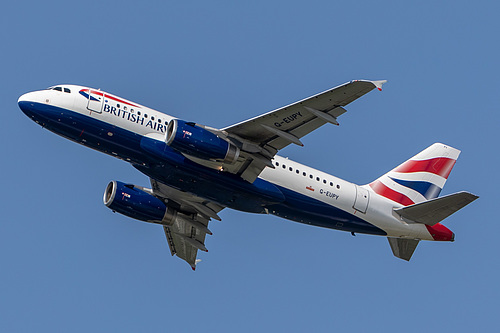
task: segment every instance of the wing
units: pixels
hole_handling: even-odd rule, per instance
[[[224,208],[224,207],[191,194],[174,189],[155,180],[151,179],[152,190],[155,195],[164,199],[169,205],[169,207],[174,207],[175,213],[175,217],[171,225],[163,226],[169,247],[172,255],[176,255],[180,258],[184,260],[195,270],[197,262],[197,256],[198,250],[209,252],[205,246],[205,239],[207,234],[213,234],[207,227],[211,218],[221,220],[217,213]]]
[[[344,84],[308,98],[248,120],[225,128],[221,130],[224,135],[240,147],[241,151],[239,161],[232,165],[223,166],[225,171],[237,174],[252,183],[266,166],[273,167],[271,160],[277,151],[292,143],[303,146],[299,139],[328,122],[338,125],[337,118],[346,111],[343,107],[357,99],[375,88],[380,90],[385,81],[378,81],[356,80]]]

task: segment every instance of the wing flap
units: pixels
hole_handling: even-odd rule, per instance
[[[208,227],[209,222],[211,218],[220,219],[217,213],[224,208],[217,204],[203,199],[192,194],[177,190],[153,179],[151,179],[152,188],[155,195],[162,198],[177,210],[177,214],[171,224],[163,226],[167,241],[171,254],[177,256],[185,261],[195,270],[198,261],[197,256],[198,250],[208,252],[204,242],[207,234],[212,234]]]
[[[196,268],[198,250],[208,252],[204,244],[207,233],[200,228],[194,227],[191,223],[187,223],[183,218],[177,218],[171,226],[163,226],[169,247],[172,255],[176,255],[185,261],[191,266],[193,270]],[[204,224],[205,228],[208,226],[208,220],[204,221],[205,223],[201,222],[198,215],[196,223]]]
[[[204,244],[206,233],[199,230],[188,224],[180,219],[176,219],[173,225],[169,226],[163,226],[169,247],[172,255],[176,255],[185,261],[191,266],[193,270],[196,268],[198,250],[208,252]]]
[[[395,212],[405,219],[415,222],[433,226],[464,207],[478,198],[478,196],[468,192],[459,192],[453,194],[433,199],[412,205],[401,208],[395,210]]]

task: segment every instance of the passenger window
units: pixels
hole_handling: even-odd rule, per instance
[[[289,167],[289,171],[293,171],[293,168],[291,167]]]
[[[284,165],[282,165],[283,169],[286,169],[286,165],[282,164]]]
[[[279,162],[276,162],[275,165],[278,166],[279,166]]]
[[[307,176],[306,172],[303,172],[303,176]]]
[[[120,104],[118,102],[117,106],[118,110],[120,108]]]
[[[320,181],[320,178],[318,177],[315,178],[317,179],[315,180]]]
[[[299,170],[297,168],[296,173],[299,174]]]
[[[161,119],[158,119],[158,123],[161,123],[162,122]]]
[[[336,186],[338,190],[339,188],[340,190],[340,185],[339,184]]]
[[[330,186],[333,186],[333,182],[330,182]]]
[[[151,120],[154,121],[154,117],[155,116],[151,117]]]
[[[311,174],[309,175],[310,179],[313,179],[313,175]]]
[[[325,180],[323,180],[323,183],[326,184],[328,182]]]

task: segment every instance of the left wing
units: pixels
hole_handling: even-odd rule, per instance
[[[209,252],[205,246],[205,239],[207,234],[213,235],[208,228],[208,224],[211,218],[221,220],[217,213],[224,208],[224,207],[191,194],[174,189],[155,180],[151,179],[153,194],[166,200],[170,207],[174,207],[176,212],[174,220],[172,224],[167,226],[163,226],[169,247],[172,255],[176,255],[180,258],[184,260],[195,270],[198,261],[197,256],[198,250]]]
[[[273,167],[271,160],[278,151],[292,143],[303,146],[300,138],[329,122],[338,126],[337,118],[346,111],[343,107],[377,87],[380,91],[385,81],[378,81],[356,80],[344,84],[308,98],[248,120],[222,129],[219,133],[238,146],[241,150],[240,157],[237,163],[222,166],[224,170],[239,175],[244,179],[250,182],[254,181],[266,166]]]

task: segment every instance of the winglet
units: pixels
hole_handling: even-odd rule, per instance
[[[386,80],[379,80],[377,81],[371,81],[379,91],[382,91],[382,86],[388,81]]]
[[[202,261],[201,259],[196,259],[194,264],[191,264],[191,267],[193,271],[195,271],[198,264],[198,263]]]

